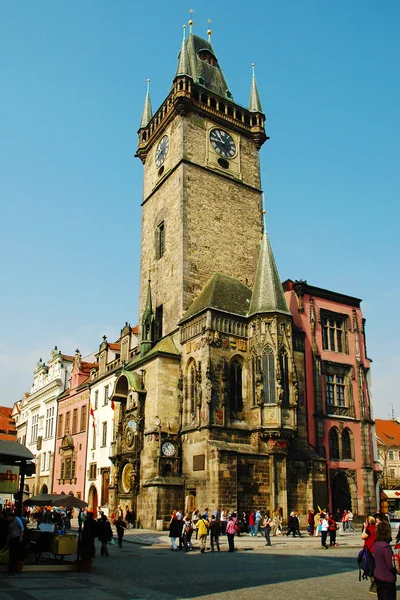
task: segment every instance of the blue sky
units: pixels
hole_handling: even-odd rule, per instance
[[[396,0],[309,1],[201,2],[148,2],[96,0],[4,0],[0,5],[1,107],[0,129],[1,273],[0,317],[0,366],[1,404],[10,405],[29,389],[37,359],[47,359],[54,345],[70,355],[78,346],[83,354],[97,350],[103,334],[115,340],[125,322],[138,323],[138,299],[142,165],[134,156],[147,79],[151,79],[152,109],[156,109],[168,93],[174,75],[183,27],[193,7],[196,33],[204,36],[211,18],[214,47],[236,101],[247,106],[251,80],[251,63],[256,62],[256,74],[270,138],[261,151],[263,189],[267,198],[267,225],[281,278],[305,279],[311,284],[362,298],[372,370],[375,415],[387,419],[393,403],[396,416],[400,416],[398,385],[400,324],[395,311],[400,300],[399,268],[399,125],[400,3]]]

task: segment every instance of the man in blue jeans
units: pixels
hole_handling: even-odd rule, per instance
[[[260,510],[257,510],[255,516],[255,527],[254,536],[257,537],[258,533],[260,530],[261,522],[262,518]]]
[[[17,562],[20,560],[22,551],[22,545],[24,526],[20,518],[11,512],[8,515],[9,527],[7,541],[7,545],[9,549],[9,560],[8,575],[15,575]]]

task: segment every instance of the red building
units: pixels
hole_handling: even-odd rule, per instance
[[[350,509],[356,514],[371,514],[377,507],[377,474],[380,470],[374,445],[374,422],[371,407],[369,378],[370,374],[370,361],[367,355],[364,326],[365,322],[360,306],[360,299],[309,285],[306,281],[294,281],[288,280],[283,283],[286,300],[293,317],[296,367],[303,390],[299,388],[299,404],[303,404],[304,422],[299,422],[299,427],[306,430],[310,444],[326,462],[327,494],[326,503],[332,511]],[[325,504],[321,495],[321,503]]]
[[[98,368],[97,364],[86,362],[82,362],[79,350],[76,350],[69,388],[58,397],[58,410],[54,466],[53,493],[71,493],[80,498],[84,499],[86,476],[86,458],[88,438],[88,426],[90,409],[89,398],[89,378],[91,369]]]

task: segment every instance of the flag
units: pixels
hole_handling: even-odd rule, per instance
[[[95,428],[95,417],[93,408],[91,404],[90,405],[90,414],[93,419],[92,424],[93,428]]]
[[[111,399],[111,409],[114,410],[115,408],[115,404],[113,399]]]

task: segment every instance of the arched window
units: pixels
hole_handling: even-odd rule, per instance
[[[346,429],[343,430],[342,435],[342,460],[352,460],[352,439],[350,430],[346,428]]]
[[[258,364],[259,358],[254,354],[253,354],[251,363],[252,369],[252,379],[253,401],[253,405],[257,405],[257,382]]]
[[[282,395],[282,405],[289,405],[289,372],[288,355],[286,349],[281,349],[279,356],[279,362],[281,379]]]
[[[338,460],[340,459],[339,450],[339,442],[338,433],[336,429],[332,428],[329,433],[329,447],[330,459],[333,460]]]
[[[243,409],[242,384],[242,368],[240,362],[237,360],[233,360],[230,365],[230,410],[232,419],[237,419],[239,414]]]
[[[264,402],[266,404],[271,404],[276,402],[275,374],[275,362],[273,350],[269,346],[264,349],[262,360],[263,372]]]

